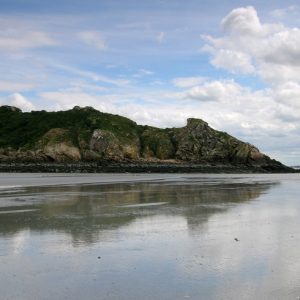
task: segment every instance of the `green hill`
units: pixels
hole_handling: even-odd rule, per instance
[[[55,162],[59,163],[72,162],[96,162],[109,161],[116,162],[155,163],[166,162],[171,163],[216,164],[260,167],[266,169],[280,169],[285,167],[280,163],[263,154],[254,146],[239,140],[226,133],[212,129],[207,123],[199,119],[188,119],[186,127],[162,129],[148,126],[142,126],[125,117],[100,112],[90,107],[81,108],[77,106],[70,110],[54,112],[39,111],[23,112],[19,108],[8,106],[0,106],[0,163],[16,162]]]

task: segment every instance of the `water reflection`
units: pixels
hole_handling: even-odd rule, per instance
[[[17,190],[13,193],[0,195],[1,202],[6,204],[0,210],[0,236],[8,236],[16,235],[23,230],[27,230],[39,232],[50,231],[62,232],[71,236],[73,245],[89,244],[108,241],[115,236],[114,230],[127,226],[138,219],[154,216],[182,216],[186,221],[188,229],[191,233],[205,230],[205,225],[213,215],[225,212],[230,208],[240,203],[244,203],[257,199],[262,193],[266,193],[275,183],[241,183],[231,182],[215,183],[211,181],[205,182],[184,182],[170,182],[160,183],[156,182],[97,185],[56,186],[48,187],[29,187],[21,190]]]
[[[256,175],[241,178],[227,176],[183,178],[174,180],[155,180],[147,182],[114,184],[35,187],[21,188],[0,193],[0,281],[1,299],[120,299],[124,300],[141,299],[145,300],[162,299],[168,300],[181,299],[296,299],[300,294],[300,267],[299,262],[300,228],[299,175],[295,174],[287,180],[285,175],[277,176],[278,184],[272,176],[263,178]]]

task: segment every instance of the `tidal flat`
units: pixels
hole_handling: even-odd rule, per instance
[[[141,299],[300,299],[300,174],[160,174],[23,174],[1,173],[0,180],[0,299],[123,299],[128,300]]]

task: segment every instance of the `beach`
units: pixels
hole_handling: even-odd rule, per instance
[[[102,174],[11,174],[1,173],[0,178],[0,262],[1,266],[0,281],[1,299],[186,299],[296,299],[300,294],[299,278],[300,274],[298,249],[300,245],[299,192],[300,177],[296,174]]]

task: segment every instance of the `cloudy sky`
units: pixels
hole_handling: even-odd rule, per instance
[[[139,123],[163,127],[183,126],[189,116],[205,119],[214,129],[225,131],[243,140],[254,144],[267,154],[287,164],[300,164],[300,5],[298,1],[252,1],[250,7],[248,2],[233,0],[153,0],[149,1],[131,0],[54,0],[50,1],[30,0],[0,0],[0,104],[16,105],[26,111],[43,109],[50,110],[62,110],[71,108],[76,105],[94,107],[102,111],[124,115]]]

